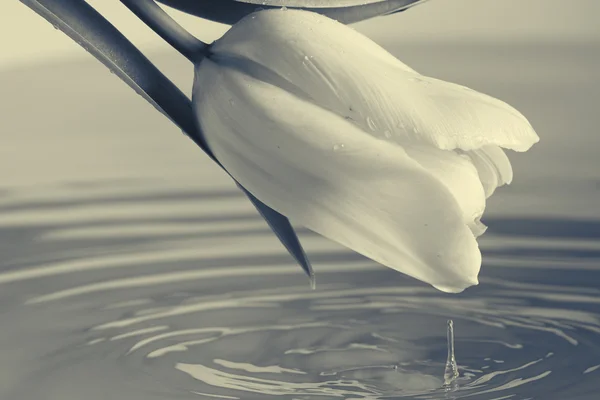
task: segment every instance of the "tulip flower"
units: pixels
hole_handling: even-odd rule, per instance
[[[445,292],[459,292],[477,283],[482,257],[476,239],[486,229],[480,222],[486,200],[496,188],[513,180],[511,165],[503,150],[527,151],[539,139],[525,117],[504,102],[461,86],[421,75],[351,28],[316,13],[293,10],[270,10],[256,12],[242,19],[210,47],[208,56],[196,65],[192,103],[197,122],[211,151],[232,177],[265,204],[290,219],[377,262],[432,285]]]

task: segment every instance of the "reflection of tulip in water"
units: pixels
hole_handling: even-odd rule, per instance
[[[422,76],[352,29],[320,15],[301,11],[277,10],[257,12],[243,19],[211,47],[211,55],[197,66],[193,99],[196,115],[210,148],[233,177],[264,203],[291,219],[380,263],[428,283],[443,291],[458,292],[476,283],[482,258],[475,238],[485,230],[479,220],[485,208],[485,200],[497,187],[512,180],[511,164],[501,148],[524,151],[539,139],[526,119],[517,111],[501,101],[457,85]]]

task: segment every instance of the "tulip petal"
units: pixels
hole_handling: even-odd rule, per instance
[[[457,292],[477,283],[481,257],[475,237],[464,221],[463,212],[452,191],[454,187],[443,183],[399,146],[367,134],[350,121],[309,101],[302,96],[245,73],[238,67],[220,65],[207,58],[197,67],[193,99],[195,112],[207,141],[217,158],[234,178],[267,205],[291,219],[380,263],[433,285],[442,291]],[[418,159],[425,163],[430,157],[426,154]]]
[[[527,150],[539,139],[526,118],[506,103],[462,86],[422,76],[398,60],[378,45],[349,27],[320,15],[308,12],[271,10],[255,13],[242,20],[213,45],[213,52],[218,55],[250,60],[267,67],[275,74],[301,88],[313,102],[350,120],[364,131],[378,137],[385,137],[402,145],[418,143],[429,144],[444,150],[460,149],[467,151],[490,145],[521,151]]]
[[[476,168],[485,192],[486,198],[491,196],[497,187],[512,183],[513,174],[512,167],[508,158],[503,150],[497,146],[484,146],[479,149],[466,152],[464,154],[468,155]]]
[[[406,153],[439,180],[449,191],[454,197],[461,208],[464,223],[471,226],[475,226],[475,221],[479,221],[485,208],[485,195],[478,171],[473,164],[468,156],[461,155],[451,151],[441,150],[430,146],[418,145],[404,146]]]

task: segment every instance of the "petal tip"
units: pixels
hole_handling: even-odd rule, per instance
[[[445,293],[457,294],[462,292],[468,288],[479,284],[478,277],[476,276],[472,276],[470,277],[465,277],[465,280],[461,281],[462,282],[457,282],[453,285],[448,285],[447,283],[441,284],[432,284],[433,287]]]
[[[531,124],[525,119],[528,125],[527,129],[527,133],[523,135],[519,135],[522,137],[515,146],[509,147],[510,149],[519,152],[524,152],[530,150],[532,146],[540,141],[540,137],[536,132]]]

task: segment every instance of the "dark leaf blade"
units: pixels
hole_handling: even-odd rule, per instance
[[[198,16],[205,19],[227,24],[234,24],[245,16],[254,12],[258,9],[276,9],[284,6],[290,9],[300,9],[322,14],[346,24],[357,22],[378,16],[390,14],[405,10],[426,0],[349,0],[341,1],[323,0],[319,2],[312,0],[269,0],[265,1],[247,0],[158,0],[159,2],[184,12]]]
[[[290,235],[286,232],[295,232],[288,219],[264,204],[242,186],[238,182],[238,187],[244,192],[278,237],[281,242],[310,278],[311,282],[311,287],[315,287],[315,276],[311,265],[302,247],[296,234]]]
[[[195,121],[190,100],[140,52],[137,48],[100,14],[83,0],[20,0],[27,6],[66,34],[83,47],[158,110],[171,120],[214,160],[218,163],[205,141]],[[308,259],[293,228],[286,217],[273,210],[253,196],[238,184],[246,194],[288,251],[307,273],[312,273]]]

